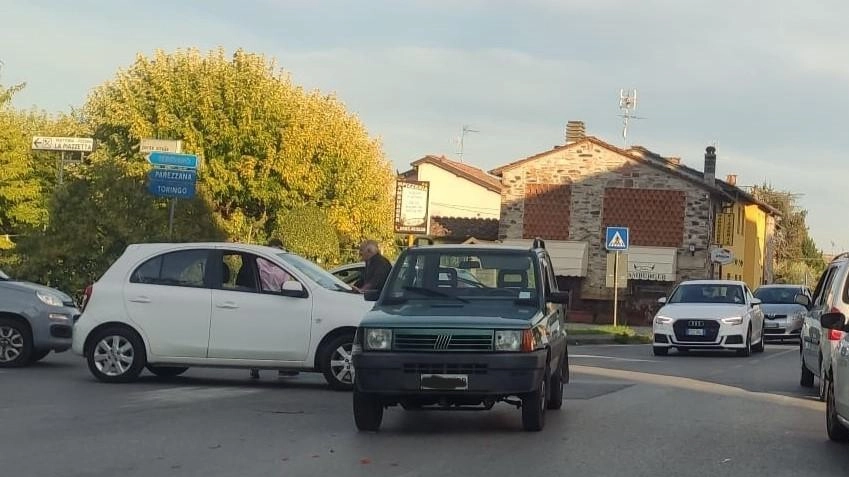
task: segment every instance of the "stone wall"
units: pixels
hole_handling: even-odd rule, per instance
[[[584,299],[612,299],[612,290],[605,287],[606,253],[603,237],[603,217],[605,188],[629,188],[635,190],[635,201],[652,200],[653,191],[681,191],[676,197],[683,197],[683,216],[677,223],[678,230],[672,230],[668,220],[657,234],[656,243],[652,243],[652,235],[643,234],[643,242],[638,245],[657,246],[667,241],[670,235],[683,237],[678,246],[677,280],[708,278],[708,252],[712,235],[712,200],[705,189],[672,173],[649,165],[588,141],[583,141],[539,156],[535,159],[503,170],[502,214],[499,235],[503,239],[516,239],[528,234],[536,225],[524,223],[524,198],[530,184],[569,184],[571,193],[569,240],[590,242],[588,275],[583,282],[581,294]],[[697,247],[694,256],[689,251],[690,243]],[[635,221],[652,219],[650,217],[634,217]]]

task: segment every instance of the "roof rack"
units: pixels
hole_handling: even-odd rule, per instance
[[[534,249],[545,249],[545,241],[541,238],[540,237],[536,237],[533,242],[532,247]]]

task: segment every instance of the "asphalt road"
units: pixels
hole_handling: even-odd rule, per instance
[[[545,431],[527,434],[521,430],[519,410],[501,404],[490,412],[415,413],[394,409],[387,412],[381,433],[358,433],[353,426],[350,394],[327,390],[318,374],[281,379],[267,371],[259,382],[250,381],[247,371],[193,369],[181,378],[162,380],[146,374],[138,384],[108,385],[94,381],[81,359],[68,353],[52,355],[33,368],[0,370],[0,471],[3,476],[223,476],[513,476],[518,475],[623,476],[690,475],[849,476],[849,447],[828,442],[824,427],[824,405],[815,400],[813,392],[799,387],[798,346],[768,345],[766,353],[747,358],[711,353],[659,358],[652,356],[648,345],[571,347],[572,378],[563,411],[548,413]]]

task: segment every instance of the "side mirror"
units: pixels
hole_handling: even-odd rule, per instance
[[[820,316],[820,321],[823,328],[841,331],[847,331],[849,328],[846,323],[844,314],[837,312],[832,313],[826,313]]]
[[[298,298],[305,298],[308,296],[307,292],[302,283],[292,280],[288,280],[282,284],[281,289],[281,294],[284,296]]]
[[[762,304],[762,302],[761,300],[756,298],[752,298],[751,303],[754,307],[755,306]]]
[[[657,302],[660,304],[665,304],[667,303],[667,299],[666,297],[662,297],[657,300]]]
[[[368,291],[364,291],[364,297],[365,301],[374,302],[376,302],[380,297],[381,291],[379,290],[366,290]]]
[[[550,303],[568,305],[569,303],[569,293],[562,291],[553,292],[549,293],[546,300]]]
[[[810,309],[811,305],[811,300],[805,295],[801,294],[797,294],[794,298],[795,303],[805,307],[806,309]]]

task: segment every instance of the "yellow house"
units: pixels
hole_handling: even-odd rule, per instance
[[[715,223],[715,244],[732,252],[732,263],[725,265],[716,265],[715,278],[743,281],[753,290],[761,285],[772,281],[772,239],[778,216],[778,211],[747,194],[737,194],[735,203],[726,205],[718,212]],[[736,187],[736,176],[728,176],[724,184]]]

